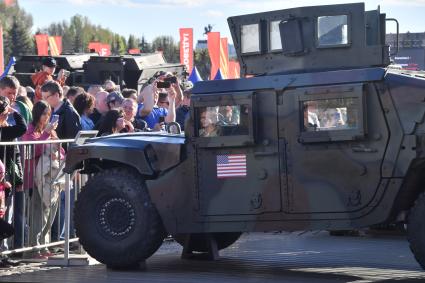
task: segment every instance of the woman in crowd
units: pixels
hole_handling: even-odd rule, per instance
[[[58,139],[55,129],[56,129],[58,122],[49,123],[52,111],[51,108],[47,102],[41,100],[35,104],[32,111],[33,121],[29,124],[27,132],[23,135],[22,139],[25,141],[44,141],[54,139]],[[33,193],[34,215],[31,227],[31,240],[32,244],[40,244],[45,243],[45,235],[41,235],[44,226],[48,225],[47,217],[50,212],[49,206],[45,203],[41,207],[42,199],[47,197],[51,199],[50,188],[46,188],[46,193],[42,188],[38,188],[37,192]],[[48,151],[47,155],[49,155],[43,159],[51,159],[48,157],[54,157],[49,154],[55,152],[51,148],[47,149],[48,146],[40,144],[33,147],[33,159],[27,160],[25,166],[24,183],[26,188],[31,190],[35,188],[35,171],[41,157],[45,151]],[[46,249],[39,252],[36,257],[44,258],[51,255],[49,251]],[[40,219],[39,215],[43,215],[43,219]],[[43,192],[38,192],[39,190],[43,190]],[[37,240],[35,237],[37,234]]]
[[[89,117],[93,112],[94,111],[95,101],[94,97],[89,94],[85,92],[83,92],[76,97],[73,104],[74,107],[80,116],[81,117],[80,122],[81,120],[82,130],[91,130],[95,127],[94,123]]]
[[[131,122],[125,120],[123,110],[119,109],[112,109],[106,113],[99,130],[98,136],[102,136],[119,133],[126,129],[127,129],[127,132],[134,132],[134,128]]]

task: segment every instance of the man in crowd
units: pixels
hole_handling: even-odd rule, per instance
[[[110,92],[107,96],[107,98],[106,100],[109,110],[114,109],[120,108],[124,99],[124,98],[121,93],[117,91],[112,91],[114,92]]]
[[[55,59],[51,57],[46,57],[42,62],[42,70],[34,74],[31,78],[33,83],[35,87],[35,93],[34,102],[36,102],[42,99],[41,88],[42,86],[45,82],[53,80],[53,76],[56,69],[57,64]],[[67,77],[66,72],[64,69],[60,70],[57,79],[57,81],[62,87],[65,83],[65,81]]]
[[[182,92],[178,82],[172,83],[169,88],[163,89],[159,89],[157,86],[157,82],[163,80],[166,76],[160,76],[150,84],[143,88],[140,95],[143,102],[139,104],[138,117],[140,117],[147,122],[149,128],[156,130],[160,130],[162,127],[162,120],[167,123],[175,121],[175,115],[176,97],[182,95]],[[168,93],[168,109],[158,105],[158,100],[161,93]]]
[[[183,99],[180,105],[176,110],[176,121],[180,126],[182,131],[184,131],[185,123],[185,121],[190,114],[190,103],[192,92],[193,84],[190,82],[186,82],[183,84],[183,90],[184,88],[183,95]]]
[[[96,97],[96,94],[101,91],[104,91],[103,87],[100,85],[90,85],[87,91],[87,93],[93,96],[94,97]]]
[[[53,111],[52,115],[59,115],[58,125],[56,129],[57,134],[60,139],[74,139],[78,133],[81,129],[80,117],[75,109],[72,105],[67,99],[63,97],[63,91],[61,86],[57,82],[53,81],[49,81],[42,86],[41,90],[43,99],[52,107]]]
[[[106,80],[103,87],[108,93],[119,90],[116,84],[111,80]]]
[[[89,117],[93,122],[95,125],[95,129],[98,128],[99,121],[101,120],[102,116],[104,116],[109,110],[107,103],[107,100],[108,92],[102,90],[102,91],[97,92],[95,96],[95,108],[93,112]]]
[[[18,248],[23,247],[24,241],[24,193],[22,183],[16,180],[12,182],[14,193],[14,202],[10,197],[9,202],[10,202],[9,221],[11,221],[13,215],[15,231],[14,244],[14,248]],[[20,114],[26,123],[29,123],[32,117],[28,108],[22,102],[16,101],[18,90],[20,86],[19,81],[14,77],[10,76],[6,76],[0,79],[0,96],[8,99],[8,102],[13,109]],[[23,176],[22,166],[20,153],[18,146],[14,149],[10,147],[5,150],[14,155],[12,158],[13,160],[14,172],[19,176]],[[17,124],[13,115],[8,115],[7,122],[8,126],[13,126]],[[12,205],[13,202],[14,208]]]
[[[76,97],[80,94],[84,92],[84,89],[80,87],[73,86],[69,88],[69,89],[66,93],[66,98],[71,102],[69,103],[74,104],[74,101]]]

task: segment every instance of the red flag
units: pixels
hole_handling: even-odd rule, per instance
[[[0,25],[0,74],[3,74],[4,70],[4,54],[3,37],[3,28],[1,24]]]
[[[236,79],[240,78],[240,67],[239,62],[235,61],[230,61],[229,64],[229,78],[232,79]]]
[[[88,46],[88,50],[89,48],[90,52],[94,52],[98,53],[100,49],[100,44],[102,43],[98,42],[89,42]]]
[[[228,46],[228,42],[227,38],[221,38],[220,41],[220,70],[224,79],[228,79],[229,77],[229,61]]]
[[[129,49],[128,52],[130,54],[140,54],[141,52],[139,48],[132,48],[134,49]]]
[[[109,44],[100,44],[100,48],[99,53],[100,56],[110,56],[111,54],[111,48]]]
[[[93,51],[97,53],[101,56],[110,56],[111,54],[111,48],[109,44],[106,44],[98,42],[90,42],[88,46],[88,48],[91,52]]]
[[[47,38],[49,38],[47,34],[37,34],[35,35],[37,48],[38,54],[40,56],[48,56],[49,39]]]
[[[208,49],[211,62],[211,70],[210,79],[214,79],[220,66],[220,49],[221,51],[220,44],[220,33],[218,32],[210,32],[206,35],[208,35]]]
[[[59,55],[62,54],[62,50],[63,52],[62,47],[63,49],[62,44],[62,37],[60,36],[54,36],[54,37],[58,51]]]
[[[186,65],[186,66],[188,73],[191,73],[193,68],[193,29],[191,28],[180,28],[180,63]]]

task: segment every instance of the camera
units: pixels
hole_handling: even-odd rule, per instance
[[[164,79],[164,82],[175,83],[177,83],[177,77],[173,76],[172,77],[168,77]]]
[[[170,82],[164,81],[158,81],[157,83],[157,87],[160,88],[170,88],[171,84]]]

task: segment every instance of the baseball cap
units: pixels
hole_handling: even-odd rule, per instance
[[[124,98],[120,92],[114,91],[110,93],[109,93],[106,100],[108,104],[113,102],[121,104],[123,102]]]
[[[47,57],[42,60],[42,65],[52,68],[52,67],[56,67],[57,65],[56,60],[54,58],[50,57]]]

